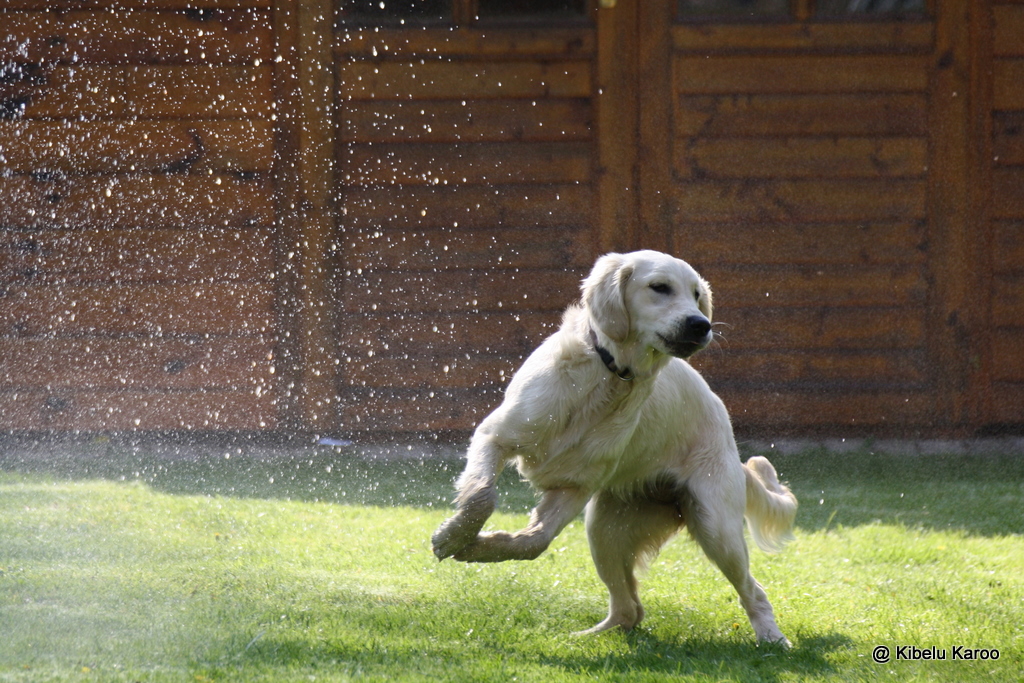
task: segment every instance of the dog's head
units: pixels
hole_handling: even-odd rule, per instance
[[[671,356],[687,358],[707,346],[711,339],[712,294],[708,283],[686,262],[656,251],[639,251],[626,254],[608,254],[601,257],[583,283],[583,303],[589,314],[592,326],[617,343],[635,342]]]

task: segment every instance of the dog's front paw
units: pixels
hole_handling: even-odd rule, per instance
[[[454,555],[475,541],[478,531],[478,527],[467,524],[463,515],[457,514],[441,525],[433,535],[431,539],[432,549],[435,555],[439,560],[443,560]]]
[[[493,486],[480,486],[461,496],[456,514],[441,525],[433,535],[431,541],[434,554],[441,560],[454,555],[475,541],[481,529],[495,508],[497,496]]]

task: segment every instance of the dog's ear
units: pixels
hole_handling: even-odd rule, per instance
[[[698,302],[698,307],[708,320],[711,321],[713,308],[712,301],[712,291],[709,283],[701,277],[700,281],[701,295]]]
[[[633,272],[633,265],[621,254],[612,253],[599,257],[588,277],[582,282],[583,305],[588,309],[591,319],[601,332],[614,341],[624,341],[628,335],[630,327],[630,320],[625,301],[625,287]]]

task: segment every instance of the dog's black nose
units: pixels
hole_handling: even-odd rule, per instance
[[[711,329],[711,324],[704,316],[691,316],[686,319],[684,337],[689,341],[702,341],[707,335]]]

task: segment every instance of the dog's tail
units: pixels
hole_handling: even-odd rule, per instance
[[[792,539],[792,529],[798,505],[797,499],[785,485],[779,482],[775,469],[765,457],[756,456],[749,459],[744,465],[746,480],[746,508],[745,513],[752,536],[757,545],[766,552],[774,552],[780,550],[786,542]]]

